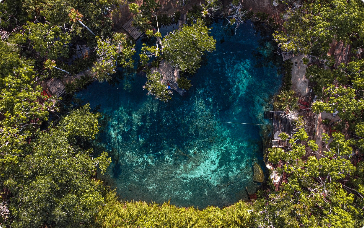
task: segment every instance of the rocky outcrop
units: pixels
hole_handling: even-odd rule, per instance
[[[264,181],[264,174],[262,169],[259,164],[255,162],[253,166],[254,175],[253,176],[253,180],[256,182],[260,182],[260,183]]]

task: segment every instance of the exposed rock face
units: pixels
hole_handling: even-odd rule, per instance
[[[307,95],[309,91],[308,84],[308,80],[305,75],[306,73],[307,65],[303,64],[303,59],[304,57],[308,58],[304,55],[298,55],[300,56],[293,57],[291,60],[293,64],[292,73],[292,80],[291,78],[292,84],[292,89],[296,92],[300,94],[301,96],[305,96]]]
[[[260,182],[260,183],[264,181],[264,174],[262,169],[259,164],[255,162],[253,166],[254,176],[253,175],[253,180],[256,182]]]

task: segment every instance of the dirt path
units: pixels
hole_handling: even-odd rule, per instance
[[[308,80],[305,75],[306,75],[306,71],[307,67],[308,66],[303,63],[303,57],[304,59],[305,55],[302,55],[294,57],[291,60],[293,64],[292,73],[292,80],[291,78],[292,84],[292,89],[296,92],[301,96],[305,96],[308,94],[309,90],[308,84]]]

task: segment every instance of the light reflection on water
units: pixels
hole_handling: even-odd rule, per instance
[[[252,181],[253,174],[252,163],[262,159],[262,146],[259,125],[244,125],[238,123],[264,123],[263,116],[264,107],[269,97],[277,91],[281,82],[281,77],[277,72],[277,68],[268,62],[264,67],[256,67],[258,59],[254,53],[260,52],[260,55],[267,55],[266,49],[258,50],[260,37],[254,29],[252,23],[248,22],[240,26],[235,36],[231,35],[232,31],[220,23],[213,24],[211,33],[217,41],[216,51],[207,55],[208,61],[192,78],[193,86],[185,97],[181,97],[175,92],[171,101],[166,104],[146,95],[147,91],[141,89],[146,79],[136,75],[128,90],[123,83],[112,86],[105,83],[94,83],[76,95],[93,106],[101,104],[101,111],[108,115],[109,120],[106,130],[101,136],[103,142],[112,153],[113,161],[107,175],[114,183],[121,198],[128,200],[140,200],[161,203],[168,201],[179,206],[192,206],[203,208],[209,205],[226,206],[246,197],[246,186],[251,193],[258,185]]]

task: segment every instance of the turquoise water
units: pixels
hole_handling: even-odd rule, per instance
[[[142,89],[146,77],[135,75],[133,79],[113,85],[95,82],[76,95],[95,107],[100,104],[100,109],[107,117],[106,129],[99,137],[111,153],[113,161],[107,172],[107,177],[112,180],[121,198],[127,200],[139,200],[161,203],[168,201],[179,206],[194,206],[202,209],[210,205],[224,207],[247,197],[246,187],[252,193],[259,185],[252,180],[253,174],[252,164],[256,161],[262,165],[262,139],[260,135],[261,125],[254,124],[267,124],[263,119],[263,112],[270,96],[277,92],[281,83],[281,76],[277,71],[277,67],[264,57],[272,55],[272,47],[270,43],[265,42],[250,22],[240,25],[235,36],[234,29],[220,23],[212,24],[211,34],[217,41],[216,51],[207,55],[205,63],[192,78],[193,86],[183,98],[175,92],[170,102],[164,103],[146,95],[147,91]]]

